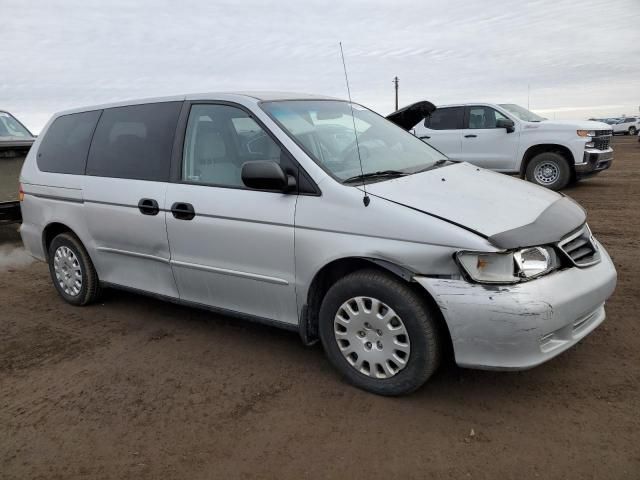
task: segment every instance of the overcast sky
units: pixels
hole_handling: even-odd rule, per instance
[[[1,29],[0,56],[0,109],[10,110],[37,133],[51,114],[62,109],[131,98],[209,91],[250,90],[284,90],[347,97],[337,42],[343,41],[353,99],[383,114],[393,111],[393,76],[400,77],[400,105],[427,98],[437,104],[464,101],[512,102],[527,106],[527,84],[531,85],[530,108],[554,119],[637,114],[640,103],[640,0],[518,1],[387,0],[383,2],[339,0],[262,1],[252,0],[230,1],[91,0],[71,1],[0,0]]]

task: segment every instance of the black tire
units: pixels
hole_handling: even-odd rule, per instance
[[[526,179],[531,182],[549,189],[556,191],[560,190],[568,185],[572,175],[571,168],[566,158],[560,154],[555,152],[544,152],[535,156],[529,163],[526,170]],[[556,169],[557,174],[554,180],[547,183],[536,177],[536,169],[546,164]]]
[[[414,391],[423,385],[435,371],[440,363],[442,346],[436,318],[423,299],[399,279],[390,274],[375,270],[361,270],[350,274],[337,281],[328,291],[322,302],[319,317],[319,335],[325,351],[331,363],[349,382],[357,387],[376,394],[391,396],[403,395]],[[411,348],[405,367],[390,377],[382,379],[372,377],[355,369],[342,354],[334,335],[334,319],[340,307],[348,300],[360,296],[374,297],[392,308],[403,322],[409,337]]]
[[[67,302],[74,305],[81,306],[86,305],[96,300],[99,294],[99,281],[97,273],[91,260],[86,250],[78,238],[71,233],[63,233],[56,236],[52,241],[49,247],[48,254],[48,261],[50,274],[55,288],[63,299]],[[57,278],[55,270],[55,258],[56,252],[62,247],[66,247],[74,254],[81,271],[82,284],[77,294],[71,294],[65,291],[61,283]]]
[[[636,134],[636,128],[632,126],[633,127],[630,127],[628,132],[630,136],[631,134],[632,136]]]

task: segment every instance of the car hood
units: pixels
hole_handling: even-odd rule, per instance
[[[581,226],[586,220],[586,214],[580,206],[568,197],[518,179],[479,168],[467,163],[456,163],[416,174],[367,185],[367,193],[441,219],[471,231],[486,238],[497,247],[506,249],[554,243]]]
[[[547,120],[539,122],[526,122],[527,128],[538,128],[560,130],[611,130],[611,125],[602,122],[579,120],[569,120],[565,121],[557,120]]]

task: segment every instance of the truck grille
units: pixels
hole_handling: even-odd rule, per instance
[[[605,150],[609,148],[611,140],[612,132],[611,130],[604,130],[600,131],[595,131],[596,136],[592,138],[596,149],[601,150]]]
[[[558,246],[573,263],[579,267],[584,267],[592,265],[600,261],[600,256],[588,226],[585,225],[577,232],[571,235],[565,239],[559,242]]]

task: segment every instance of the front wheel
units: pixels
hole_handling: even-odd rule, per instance
[[[636,129],[636,128],[632,126],[632,127],[629,128],[629,135],[636,135],[637,130]]]
[[[337,282],[329,289],[321,305],[319,332],[324,349],[332,365],[353,385],[373,393],[392,396],[410,393],[424,384],[438,367],[441,354],[441,344],[435,317],[421,297],[400,280],[391,275],[375,270],[361,270],[348,275]]]
[[[526,179],[531,182],[555,191],[560,190],[568,184],[571,178],[571,169],[566,159],[561,155],[555,152],[545,152],[537,155],[531,160],[526,169]]]

